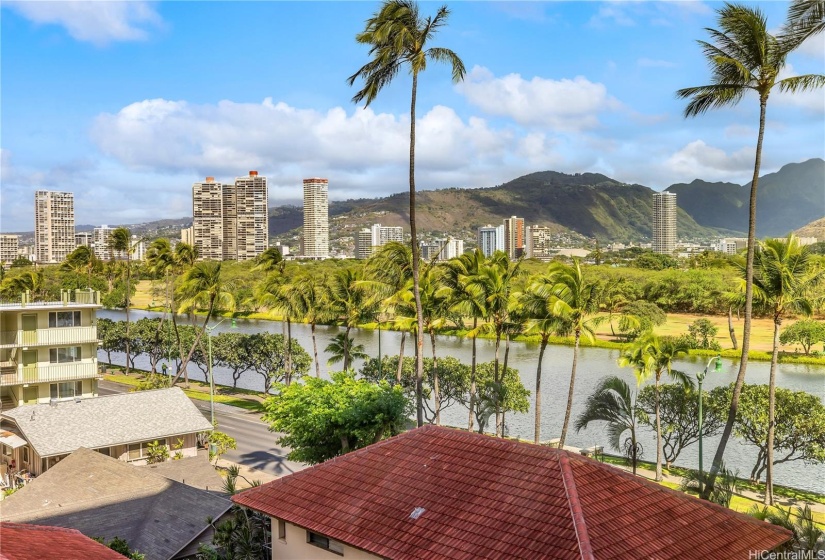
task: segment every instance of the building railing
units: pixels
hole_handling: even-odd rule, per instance
[[[37,364],[18,367],[16,374],[6,373],[0,377],[0,385],[12,385],[34,383],[57,382],[71,381],[99,377],[97,359],[90,359],[79,362],[59,364]]]
[[[101,300],[99,291],[88,289],[77,289],[73,290],[61,290],[61,295],[60,300],[38,301],[33,301],[32,295],[28,290],[15,299],[0,299],[0,308],[7,307],[48,307],[78,305],[100,305]]]
[[[86,326],[84,327],[61,327],[31,330],[6,331],[0,332],[0,347],[42,346],[46,345],[55,346],[97,342],[97,326]]]

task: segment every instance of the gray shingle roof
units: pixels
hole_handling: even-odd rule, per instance
[[[70,453],[82,447],[95,448],[211,430],[211,425],[180,388],[171,388],[103,396],[75,401],[62,401],[55,405],[43,404],[19,407],[3,412],[2,416],[14,421],[21,432],[41,457]]]
[[[227,499],[156,474],[150,469],[134,466],[88,449],[80,449],[2,501],[1,520],[22,523],[31,523],[76,529],[88,536],[102,536],[108,539],[118,536],[126,540],[130,548],[145,553],[147,560],[167,560],[193,541],[209,541],[207,517],[217,519],[230,508],[231,502]]]

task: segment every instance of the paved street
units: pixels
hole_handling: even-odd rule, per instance
[[[269,431],[267,425],[260,420],[258,415],[238,408],[218,403],[215,406],[215,416],[219,429],[236,439],[237,448],[223,455],[221,459],[231,461],[276,476],[282,476],[303,469],[305,465],[287,460],[288,449],[276,445],[277,435]],[[115,383],[99,381],[99,395],[105,395],[126,391],[125,387]],[[191,400],[208,420],[210,414],[209,402],[205,401]]]

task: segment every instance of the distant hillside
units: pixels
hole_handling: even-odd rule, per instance
[[[825,216],[808,224],[792,232],[799,237],[814,237],[819,241],[825,241]]]
[[[757,236],[781,236],[825,215],[825,160],[815,158],[804,162],[787,164],[775,173],[765,175],[760,178],[757,191]],[[700,225],[711,227],[746,231],[748,226],[748,212],[750,184],[738,185],[731,183],[710,183],[697,179],[688,184],[674,184],[666,190],[677,193],[679,207],[683,209]]]

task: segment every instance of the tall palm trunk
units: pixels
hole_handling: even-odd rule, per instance
[[[662,467],[663,445],[660,415],[660,375],[657,371],[655,378],[655,386],[654,390],[655,406],[656,428],[657,445],[656,458],[655,481],[663,481]]]
[[[498,435],[498,428],[500,421],[500,406],[498,397],[500,380],[499,377],[499,358],[501,335],[500,330],[497,330],[496,334],[494,368],[494,385],[496,389],[495,398],[495,405],[494,409],[495,415],[495,423],[496,435]]]
[[[396,380],[398,384],[401,384],[402,378],[403,366],[404,350],[406,335],[406,331],[402,329],[401,334],[401,339],[399,352],[397,372],[396,375]]]
[[[508,363],[510,347],[510,343],[509,334],[505,334],[505,349],[504,358],[501,371],[500,380],[500,386],[499,398],[496,400],[501,408],[504,383],[503,379],[506,375]],[[505,422],[506,410],[502,409],[500,416],[500,427],[497,429],[499,437],[504,437],[505,427]]]
[[[286,382],[287,386],[291,383],[292,373],[291,330],[291,320],[288,314],[286,323],[287,327],[286,354]]]
[[[776,378],[775,380],[776,367],[778,359],[779,335],[782,319],[777,310],[774,315],[774,328],[773,347],[769,378],[769,396],[768,425],[767,443],[766,472],[766,477],[764,503],[766,505],[773,505],[774,498],[773,491],[773,470],[775,427],[775,400]]]
[[[473,428],[476,391],[476,378],[477,348],[476,339],[477,317],[473,317],[473,324],[472,348],[471,367],[470,390],[470,400],[468,426],[468,431],[472,432]]]
[[[349,342],[350,341],[349,336],[351,327],[347,326],[345,331],[344,348],[343,347],[344,353],[344,359],[343,370],[346,371],[349,369],[350,362],[351,360]]]
[[[571,373],[566,409],[564,420],[558,446],[560,449],[564,446],[570,418],[571,414],[573,399],[575,380],[579,347],[581,332],[578,328],[575,331],[573,359]]]
[[[125,346],[126,357],[125,374],[129,375],[130,369],[130,318],[129,314],[130,308],[130,281],[131,273],[129,249],[127,245],[126,268],[126,284],[125,307],[126,321],[125,334],[126,348]]]
[[[320,365],[318,359],[318,355],[316,335],[316,325],[314,319],[311,323],[311,331],[313,347],[314,358],[316,373],[316,377],[319,378],[320,376]]]
[[[733,325],[732,318],[732,308],[733,307],[729,306],[728,315],[728,327],[730,336],[732,343],[734,351],[737,349],[737,341]]]
[[[543,357],[548,341],[548,335],[544,334],[542,336],[537,368],[535,390],[535,410],[534,433],[534,444],[540,444],[541,417],[541,388],[542,366]]]
[[[722,433],[702,495],[702,499],[708,499],[713,488],[716,477],[724,459],[724,453],[733,429],[738,409],[739,401],[746,374],[750,341],[752,317],[755,234],[757,191],[765,126],[767,95],[763,95],[760,101],[760,119],[754,166],[749,203],[749,220],[746,267],[745,314],[743,328],[742,350],[739,370],[736,378],[727,420]]]
[[[417,71],[413,71],[410,117],[410,156],[409,173],[410,195],[410,210],[409,214],[411,235],[413,290],[415,302],[417,323],[416,340],[416,412],[417,426],[423,426],[424,422],[423,407],[423,317],[420,291],[419,248],[417,242],[417,236],[415,212],[415,144],[417,77]]]
[[[435,406],[435,424],[440,426],[440,416],[441,400],[439,384],[438,365],[436,351],[436,336],[434,330],[431,330],[430,335],[432,348],[433,364],[433,372],[432,372],[434,400]]]
[[[206,330],[207,325],[214,309],[214,305],[216,297],[211,296],[208,311],[201,328],[198,331],[192,346],[186,358],[182,361],[181,368],[178,372],[172,383],[173,386],[178,381],[182,374],[185,375],[185,384],[188,385],[188,374],[187,367],[189,362],[194,354],[194,352],[200,342],[202,337]]]

